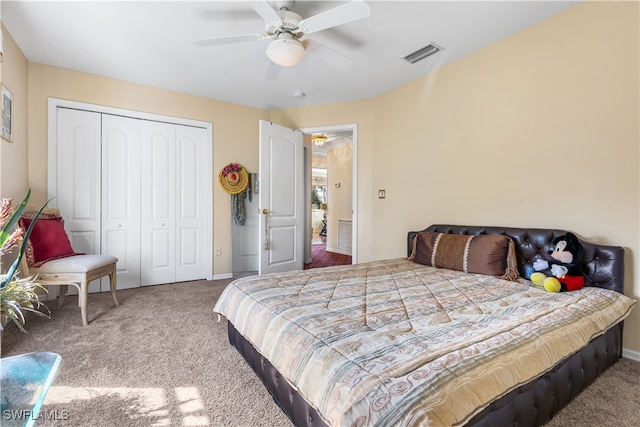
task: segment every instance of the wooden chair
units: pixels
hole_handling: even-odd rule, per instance
[[[110,289],[115,305],[119,305],[116,294],[117,287],[116,268],[117,258],[111,255],[89,254],[68,254],[57,258],[38,263],[37,267],[29,264],[28,256],[23,256],[21,263],[21,272],[24,277],[36,276],[38,283],[43,286],[59,286],[58,308],[62,306],[69,285],[75,286],[78,290],[78,304],[81,310],[83,326],[88,326],[87,309],[88,286],[91,281],[107,276],[109,277]],[[48,243],[71,247],[65,232],[57,230],[58,235],[50,233],[47,238],[35,243],[34,239],[39,238],[37,231],[41,223],[37,222],[29,240],[32,245],[40,245]],[[64,224],[56,209],[48,209],[37,221],[44,221],[58,218],[60,224]],[[23,215],[23,220],[31,221],[30,214]]]

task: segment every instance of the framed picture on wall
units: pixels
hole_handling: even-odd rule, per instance
[[[1,134],[2,138],[6,139],[7,141],[12,142],[13,140],[13,133],[12,135],[13,128],[12,124],[13,114],[13,96],[11,92],[2,84],[2,109]]]

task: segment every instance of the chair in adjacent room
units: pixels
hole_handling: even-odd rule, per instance
[[[23,276],[37,276],[37,282],[44,286],[59,286],[58,309],[62,306],[69,285],[75,286],[78,290],[78,304],[81,310],[82,322],[84,326],[88,326],[87,307],[88,286],[91,281],[109,276],[110,289],[115,305],[119,305],[116,294],[117,287],[116,270],[117,258],[111,255],[91,254],[79,254],[74,251],[64,228],[64,222],[57,209],[48,208],[39,216],[29,238],[26,252],[21,261],[21,271]],[[19,222],[25,231],[33,220],[33,211],[24,215]]]

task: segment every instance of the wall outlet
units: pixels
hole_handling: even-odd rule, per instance
[[[222,254],[222,246],[216,246],[215,249],[215,255],[217,256],[221,256]]]

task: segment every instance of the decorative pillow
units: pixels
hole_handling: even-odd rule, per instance
[[[62,218],[54,216],[45,216],[44,218],[38,217],[29,237],[26,252],[27,262],[30,267],[39,267],[48,261],[71,256],[76,255],[71,246],[71,244],[65,231]],[[20,220],[21,227],[26,231],[34,219],[22,217]]]
[[[37,219],[53,219],[58,218],[62,220],[59,209],[55,208],[44,207],[40,213]],[[26,210],[23,213],[21,217],[23,218],[27,218],[31,219],[35,216],[39,209],[38,207],[31,207],[27,206]]]
[[[518,276],[517,263],[514,244],[510,237],[502,235],[465,235],[425,232],[418,233],[414,238],[413,250],[409,259],[418,263],[435,267],[452,269],[466,272],[496,276],[509,280],[517,280]]]

